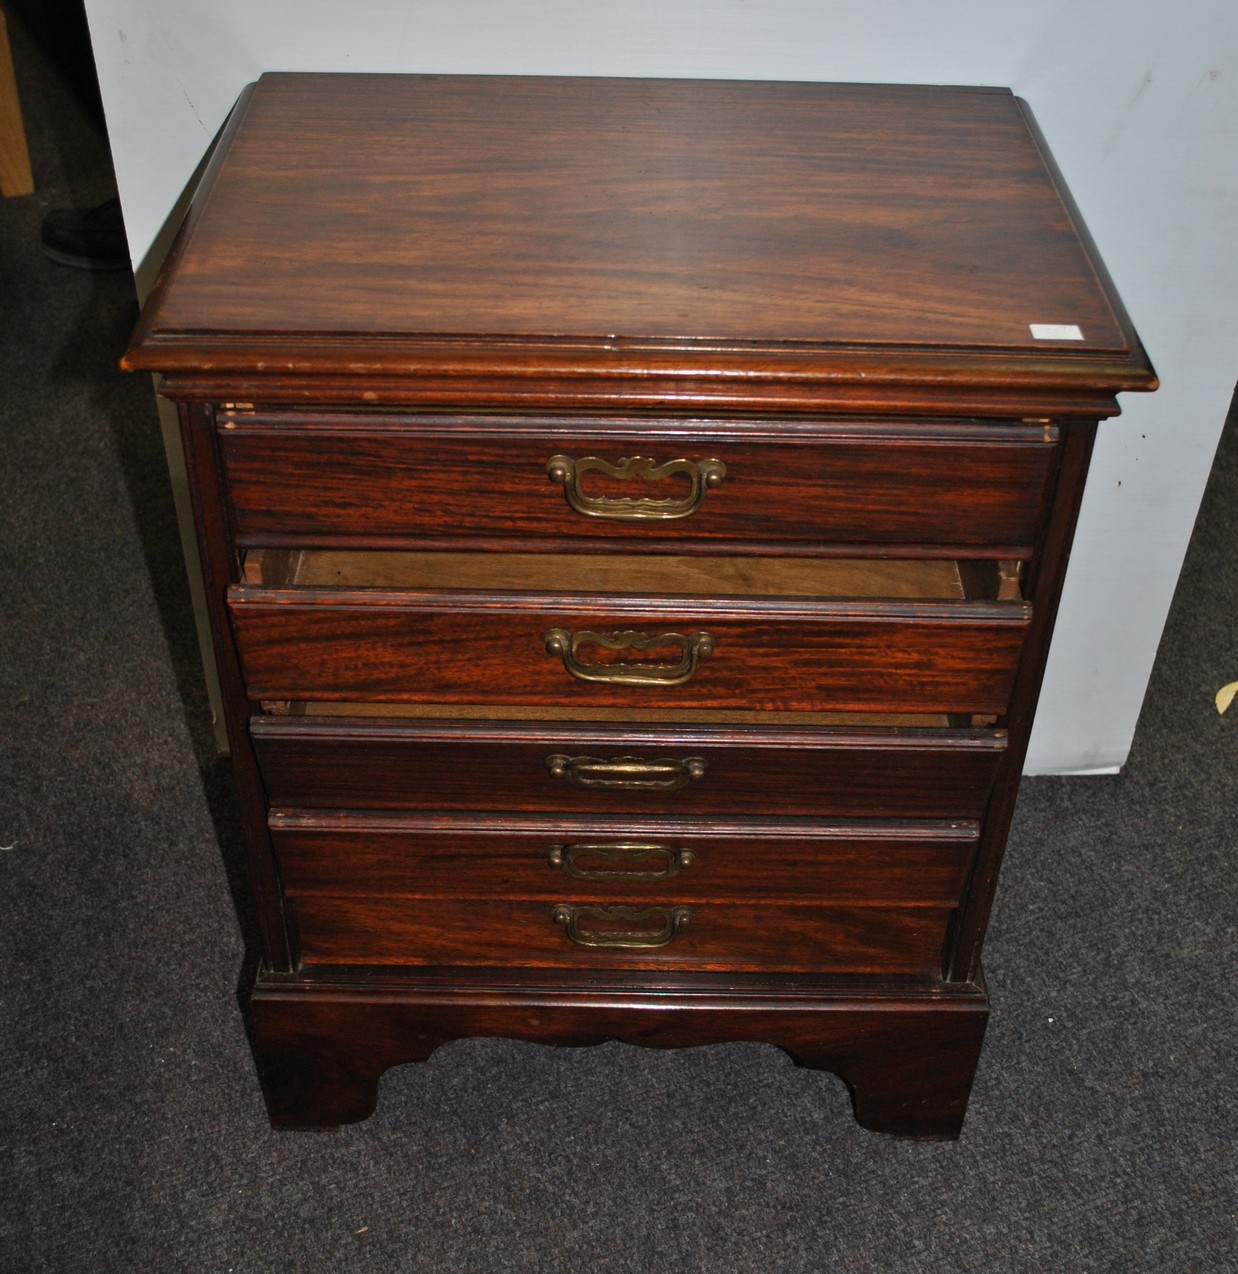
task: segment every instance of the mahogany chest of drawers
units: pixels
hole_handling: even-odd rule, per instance
[[[1122,390],[1155,388],[1152,371],[1022,104],[1005,90],[666,81],[267,75],[237,105],[125,361],[163,374],[162,393],[178,402],[263,951],[249,1010],[271,1120],[285,1128],[359,1120],[372,1111],[381,1072],[459,1036],[500,1035],[556,1044],[771,1042],[847,1081],[865,1126],[920,1137],[958,1135],[989,1010],[979,959],[1096,424]]]

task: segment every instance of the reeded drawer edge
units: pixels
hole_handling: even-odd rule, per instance
[[[508,829],[534,834],[554,834],[565,829],[604,826],[619,834],[642,835],[662,828],[706,837],[775,835],[812,840],[835,837],[877,841],[893,836],[950,841],[979,837],[979,820],[901,819],[850,818],[828,821],[772,816],[710,820],[631,816],[624,818],[569,814],[546,816],[517,815],[500,821],[467,813],[407,814],[394,812],[320,809],[312,810],[271,806],[267,822],[271,830],[321,829],[494,834]]]
[[[480,707],[472,718],[417,718],[253,715],[249,727],[254,738],[269,739],[292,737],[318,741],[446,741],[465,739],[495,743],[539,742],[548,738],[577,738],[659,746],[671,738],[681,743],[745,743],[752,746],[840,747],[921,750],[927,748],[963,752],[1000,753],[1006,749],[1008,737],[1006,730],[991,729],[842,726],[796,728],[792,726],[685,724],[672,725],[627,723],[618,726],[590,720],[584,708],[575,722],[557,719],[547,721],[493,720],[482,715],[485,709]]]
[[[693,970],[676,971],[673,979],[645,971],[628,971],[612,976],[601,970],[514,970],[503,965],[457,968],[452,966],[378,967],[340,964],[329,968],[300,968],[282,974],[263,968],[256,976],[254,995],[291,1004],[340,999],[375,1004],[428,1000],[447,1005],[484,1007],[501,1002],[568,1007],[593,1003],[626,1003],[636,1007],[658,1006],[728,1010],[768,1004],[826,1012],[853,1007],[953,1009],[964,1011],[978,1004],[988,1005],[988,989],[982,968],[974,981],[947,981],[939,976],[804,974],[767,975]]]

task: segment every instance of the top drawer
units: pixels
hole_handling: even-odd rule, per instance
[[[551,549],[610,542],[759,550],[763,543],[808,551],[828,542],[879,546],[907,544],[1015,558],[1030,556],[1047,491],[1058,432],[1053,427],[975,423],[852,423],[651,421],[637,429],[631,421],[419,417],[403,414],[219,413],[219,441],[237,540],[242,546],[342,542],[389,547],[404,541],[483,546],[530,541]]]

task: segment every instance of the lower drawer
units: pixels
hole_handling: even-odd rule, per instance
[[[286,891],[301,898],[319,894],[400,898],[609,902],[749,902],[759,900],[861,905],[899,904],[953,907],[959,898],[979,836],[976,823],[939,823],[804,825],[785,819],[709,825],[669,820],[403,818],[377,815],[319,815],[273,810],[268,822]]]
[[[303,966],[472,966],[616,970],[693,971],[940,976],[943,949],[953,909],[938,906],[847,906],[759,903],[646,904],[602,906],[550,901],[445,900],[308,895],[290,899]]]
[[[756,727],[694,727],[473,721],[255,717],[250,728],[271,803],[278,808],[515,811],[575,814],[689,815],[709,818],[779,814],[830,818],[845,817],[974,819],[981,816],[1007,740],[1000,731],[905,731],[872,728],[808,729]]]

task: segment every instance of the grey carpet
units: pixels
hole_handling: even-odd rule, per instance
[[[1235,1269],[1234,852],[1238,846],[1237,709],[1219,718],[1211,695],[1238,674],[1238,435],[1228,429],[1169,624],[1130,763],[1121,778],[1029,781],[1020,803],[986,961],[996,1009],[962,1142],[945,1146],[883,1139],[855,1125],[842,1084],[756,1044],[662,1054],[619,1045],[559,1051],[501,1041],[463,1041],[385,1077],[377,1116],[338,1133],[275,1134],[267,1126],[236,1000],[244,949],[234,890],[235,816],[212,747],[149,380],[114,370],[136,312],[128,275],[92,276],[49,264],[36,248],[43,211],[106,194],[107,151],[88,118],[19,30],[15,31],[39,193],[0,205],[0,466],[0,1266],[7,1270],[744,1271],[1197,1271]]]

